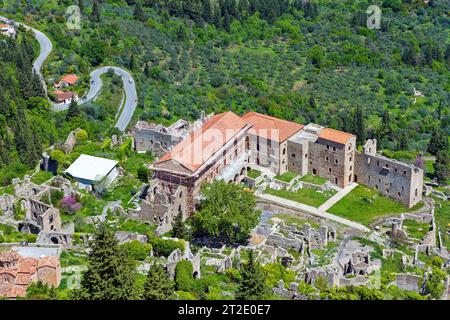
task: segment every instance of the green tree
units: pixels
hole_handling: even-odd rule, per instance
[[[241,278],[239,286],[236,295],[236,300],[260,300],[266,298],[269,292],[269,289],[266,284],[266,277],[262,270],[261,266],[256,262],[253,250],[249,250],[248,255],[248,262],[243,265],[241,273]]]
[[[144,183],[147,183],[149,180],[149,172],[148,168],[144,165],[143,165],[139,167],[138,166],[137,172],[137,176],[140,181]]]
[[[97,22],[100,20],[101,12],[99,1],[100,0],[93,0],[92,7],[91,20]]]
[[[431,138],[429,142],[427,151],[432,154],[436,156],[439,151],[448,151],[449,147],[448,138],[447,136],[440,127],[434,127],[433,129]]]
[[[189,240],[190,236],[190,233],[187,227],[185,222],[183,220],[183,216],[181,211],[175,218],[172,224],[172,233],[174,237],[181,239]]]
[[[173,298],[174,294],[174,282],[170,278],[168,274],[161,264],[153,263],[150,268],[147,277],[146,281],[144,285],[143,300],[168,300]]]
[[[139,21],[144,22],[148,19],[147,18],[144,11],[143,12],[142,4],[138,1],[135,6],[134,13],[134,17]]]
[[[68,108],[68,111],[66,116],[66,120],[69,121],[72,119],[77,117],[80,116],[80,110],[77,102],[73,100],[72,100]]]
[[[76,298],[82,300],[130,300],[136,298],[135,281],[135,261],[131,259],[125,250],[119,247],[118,242],[112,231],[108,229],[106,223],[101,223],[95,231],[89,245],[90,252],[88,257],[87,270],[83,273],[81,283],[81,288],[74,293]]]
[[[446,184],[447,179],[449,178],[450,168],[450,161],[448,153],[448,151],[442,150],[436,154],[436,160],[434,164],[433,164],[435,172],[435,175],[439,183]]]
[[[201,235],[203,234],[215,238],[220,241],[232,243],[239,242],[243,242],[247,240],[250,232],[258,223],[260,215],[260,211],[256,209],[256,200],[253,193],[244,189],[241,185],[229,184],[223,181],[214,181],[215,182],[203,186],[201,192],[204,198],[200,205],[200,209],[193,218],[193,224],[195,233]]]

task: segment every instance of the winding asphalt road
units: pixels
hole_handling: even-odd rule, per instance
[[[98,96],[101,91],[103,85],[100,76],[106,73],[111,69],[122,78],[125,92],[125,102],[122,109],[122,104],[118,107],[120,115],[115,126],[117,128],[122,131],[125,131],[135,111],[137,104],[137,93],[134,80],[131,74],[125,70],[121,68],[113,66],[105,66],[95,70],[90,74],[91,78],[91,85],[88,94],[79,101],[79,105],[81,105],[91,101]],[[44,87],[47,93],[46,84],[41,70],[44,63],[52,51],[53,47],[49,38],[40,31],[2,16],[0,16],[0,20],[11,24],[14,23],[22,26],[28,30],[32,30],[40,46],[40,54],[33,64],[33,68],[40,77],[42,79]],[[69,106],[69,104],[53,104],[52,110],[57,111],[61,111],[66,110]]]

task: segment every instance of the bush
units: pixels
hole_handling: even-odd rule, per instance
[[[128,242],[121,245],[121,246],[133,259],[138,260],[145,260],[149,255],[152,249],[152,245],[148,244],[143,244],[137,240],[133,240],[133,241]]]
[[[155,255],[160,256],[169,256],[174,250],[179,249],[183,252],[184,252],[184,247],[185,247],[184,243],[180,241],[170,240],[166,240],[158,238],[149,238],[149,243],[152,245],[153,249]]]
[[[175,275],[176,289],[182,291],[194,291],[195,289],[195,280],[193,276],[193,266],[191,262],[189,261],[184,260],[179,262],[176,266]]]

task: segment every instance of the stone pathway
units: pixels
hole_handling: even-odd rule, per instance
[[[286,199],[263,193],[258,193],[255,194],[259,198],[278,205],[286,207],[293,210],[297,210],[301,212],[307,213],[324,219],[328,219],[350,227],[364,232],[371,232],[367,227],[363,225],[335,215],[322,211],[317,208],[307,205]]]
[[[346,187],[337,192],[337,193],[330,198],[318,208],[320,210],[325,212],[349,193],[359,184],[356,183],[352,183]]]

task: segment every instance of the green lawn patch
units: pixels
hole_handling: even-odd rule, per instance
[[[72,250],[64,250],[61,254],[60,259],[61,263],[61,267],[77,266],[81,265],[85,265],[87,261],[87,257],[85,255],[78,253],[76,253]]]
[[[43,171],[39,171],[38,173],[34,175],[31,179],[31,182],[36,183],[34,184],[40,185],[49,180],[53,177],[53,174],[51,172]]]
[[[450,247],[450,202],[435,198],[436,203],[438,203],[441,205],[436,205],[435,210],[435,217],[442,239],[443,243],[449,251]]]
[[[25,234],[18,231],[15,227],[8,225],[4,224],[0,224],[0,243],[6,243],[21,242],[26,241],[32,243],[36,242],[37,235],[35,234]]]
[[[134,152],[129,156],[128,156],[126,160],[122,165],[122,166],[125,170],[126,171],[136,177],[137,177],[138,169],[144,166],[153,162],[155,158],[154,157],[151,153],[138,153]]]
[[[305,182],[314,184],[318,185],[322,185],[326,183],[328,181],[325,179],[314,175],[308,174],[304,176],[303,176],[300,180]]]
[[[103,200],[108,201],[116,201],[120,200],[124,208],[128,208],[128,203],[134,195],[138,192],[140,187],[142,183],[137,179],[131,176],[123,176],[118,179],[111,188],[107,192],[105,196],[103,196]]]
[[[265,191],[265,192],[272,195],[290,200],[308,205],[315,207],[319,207],[336,193],[334,190],[329,190],[323,193],[317,191],[317,190],[310,188],[304,188],[294,192],[287,191],[286,189],[276,190],[268,188]]]
[[[14,195],[15,191],[14,190],[14,186],[12,185],[8,185],[8,186],[0,188],[0,195],[5,194],[7,194]]]
[[[368,225],[376,219],[380,217],[403,213],[404,212],[410,212],[416,210],[424,204],[422,203],[412,208],[407,208],[402,204],[385,197],[380,194],[377,190],[368,188],[364,186],[359,185],[332,207],[327,212],[367,225]]]
[[[253,169],[252,168],[249,172],[248,170],[247,176],[253,179],[256,179],[257,178],[262,174],[261,171]]]
[[[403,226],[409,237],[410,237],[418,239],[422,239],[428,232],[430,228],[430,224],[417,222],[417,221],[408,219],[403,221]]]
[[[274,177],[275,179],[288,183],[290,183],[294,178],[298,176],[298,174],[288,171],[282,174],[283,175],[278,175]]]

